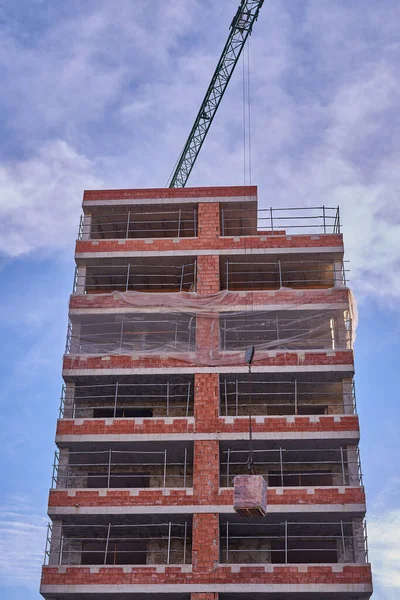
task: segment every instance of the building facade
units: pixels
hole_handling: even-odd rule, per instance
[[[372,592],[364,522],[365,501],[358,450],[359,430],[353,383],[352,324],[355,320],[353,299],[346,283],[338,209],[258,209],[256,187],[202,188],[86,191],[83,200],[83,211],[76,248],[76,276],[69,306],[69,326],[63,366],[64,385],[56,436],[57,450],[49,501],[50,524],[40,592],[47,600],[131,599],[167,600],[288,600],[367,600]],[[233,511],[234,475],[247,474],[250,420],[253,434],[253,471],[267,480],[267,516],[244,519]],[[245,350],[254,345],[250,392]]]

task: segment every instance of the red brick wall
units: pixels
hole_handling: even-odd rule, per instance
[[[105,419],[83,419],[78,422],[72,419],[60,419],[57,424],[57,436],[75,435],[104,435],[137,434],[146,435],[155,434],[178,435],[184,433],[233,433],[244,434],[248,433],[248,417],[235,417],[232,422],[228,422],[223,416],[216,419],[212,416],[199,419],[194,427],[193,421],[183,418],[175,418],[171,423],[167,423],[161,418],[153,418],[143,419],[143,424],[138,424],[135,419],[116,419],[107,424]],[[357,415],[342,415],[337,417],[325,415],[321,416],[315,421],[312,416],[296,416],[291,420],[285,417],[264,417],[262,422],[257,422],[253,417],[253,431],[257,433],[280,432],[308,432],[312,433],[327,432],[359,432],[359,423]]]
[[[194,390],[194,414],[196,422],[196,426],[202,423],[206,424],[211,423],[214,427],[214,431],[219,415],[219,377],[218,373],[195,373]]]
[[[200,294],[212,294],[220,291],[219,255],[200,255],[197,260],[197,292]]]
[[[191,600],[218,600],[218,594],[216,593],[192,593],[191,596]]]
[[[228,488],[222,488],[218,491],[217,473],[214,464],[212,468],[213,472],[208,474],[206,493],[198,485],[202,478],[207,477],[203,464],[201,465],[202,472],[198,473],[197,482],[193,495],[188,495],[184,489],[169,489],[169,495],[164,495],[161,489],[145,489],[139,490],[137,495],[131,496],[129,490],[106,490],[106,496],[100,496],[98,490],[79,490],[73,495],[66,490],[51,490],[49,494],[49,507],[110,507],[133,506],[192,506],[208,504],[216,506],[222,506],[233,507],[233,490]],[[333,488],[313,488],[313,493],[309,493],[306,488],[269,488],[267,492],[267,505],[296,505],[365,504],[364,488],[359,488]],[[204,457],[199,457],[200,461]]]
[[[198,572],[203,573],[212,572],[218,567],[219,559],[219,518],[218,514],[207,513],[209,514],[196,514],[193,516],[192,535],[192,565],[194,573]]]
[[[212,504],[214,498],[218,496],[219,484],[219,444],[217,440],[195,440],[194,445],[193,484],[195,494],[198,503],[203,505]]]
[[[206,241],[211,244],[220,237],[220,206],[218,202],[214,203],[199,203],[198,208],[198,236],[200,241],[208,240]]]
[[[223,197],[251,197],[257,196],[257,186],[217,186],[215,187],[198,187],[176,188],[155,188],[133,189],[95,190],[84,190],[83,202],[88,201],[99,201],[99,203],[105,200],[133,199],[131,200],[151,199],[188,198]]]
[[[269,291],[229,292],[220,301],[220,305],[224,306],[235,305],[241,305],[248,309],[249,305],[261,305],[290,304],[294,305],[313,304],[324,304],[329,305],[339,303],[348,303],[348,290],[341,288],[334,288],[326,290],[288,290],[290,289]],[[116,297],[111,294],[93,294],[91,295],[83,295],[71,296],[70,301],[70,309],[79,308],[126,308],[127,304],[121,299]],[[166,296],[165,300],[169,300]]]
[[[319,591],[318,587],[322,584],[371,584],[371,570],[370,565],[343,565],[343,572],[337,572],[329,565],[272,565],[272,572],[265,572],[264,565],[254,566],[242,566],[234,573],[229,566],[214,566],[217,554],[215,545],[207,546],[215,535],[215,529],[217,525],[217,515],[197,515],[202,518],[197,521],[193,539],[197,554],[193,566],[193,572],[183,572],[179,567],[171,566],[166,566],[165,573],[157,572],[157,567],[145,567],[141,566],[133,567],[129,570],[122,567],[99,567],[99,573],[91,573],[89,567],[65,567],[65,573],[59,571],[59,567],[44,567],[42,573],[42,585],[92,585],[101,584],[116,585],[153,584],[162,586],[168,584],[196,584],[200,585],[239,584],[249,583],[266,585],[279,584],[298,584],[315,585],[315,592]]]
[[[251,236],[245,238],[235,237],[218,237],[217,232],[218,223],[213,225],[209,222],[199,238],[180,238],[179,243],[174,242],[173,238],[162,239],[157,237],[150,240],[137,239],[119,240],[81,240],[76,242],[75,253],[120,252],[151,252],[211,250],[228,250],[237,249],[245,251],[245,248],[259,249],[322,248],[337,247],[339,252],[343,245],[342,235],[336,234],[319,235],[274,236],[270,235],[264,236]]]
[[[101,356],[64,356],[63,365],[63,370],[80,369],[78,370],[113,369],[158,368],[179,367],[193,367],[197,364],[216,365],[233,364],[229,360],[229,353],[225,353],[224,358],[219,356],[216,351],[211,357],[207,352],[207,360],[202,360],[202,353],[198,354],[195,361],[191,361],[189,356],[182,352],[182,359],[175,357],[162,358],[145,356],[137,357],[113,355]],[[343,351],[293,352],[283,352],[277,351],[273,353],[266,352],[257,354],[254,364],[258,366],[301,366],[314,365],[318,366],[331,365],[352,365],[354,361],[352,349]],[[234,363],[238,366],[245,366],[244,354],[240,352],[240,358]]]

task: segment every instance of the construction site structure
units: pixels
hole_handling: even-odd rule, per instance
[[[353,341],[357,313],[347,284],[339,209],[326,207],[259,210],[256,186],[85,191],[75,256],[76,274],[69,306],[69,324],[63,366],[64,385],[56,434],[57,449],[48,509],[50,519],[40,593],[48,600],[248,600],[368,600],[372,592],[365,523],[365,500],[358,447],[359,423],[355,405]],[[266,494],[266,514],[243,517],[234,512],[233,478],[247,474],[250,400],[253,450],[252,467],[260,486],[253,494]],[[245,352],[254,346],[251,398]]]

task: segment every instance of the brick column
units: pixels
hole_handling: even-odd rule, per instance
[[[192,567],[194,572],[211,572],[216,569],[219,563],[219,518],[218,514],[210,513],[204,514],[193,514],[193,521],[192,544]]]
[[[211,294],[220,291],[220,278],[219,259],[219,255],[199,255],[197,259],[197,292],[200,294]]]
[[[198,237],[204,239],[211,241],[220,237],[220,206],[218,202],[213,203],[199,203],[198,208]]]
[[[194,445],[193,484],[194,492],[194,499],[197,503],[202,505],[213,504],[218,496],[219,486],[219,444],[217,440],[195,440]]]
[[[218,373],[196,373],[194,383],[194,414],[197,426],[201,423],[210,426],[212,431],[215,431],[216,421],[219,415],[219,377]]]
[[[201,593],[192,593],[191,596],[191,600],[218,600],[218,593],[209,593],[203,592]]]

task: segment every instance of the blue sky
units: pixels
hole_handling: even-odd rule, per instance
[[[2,483],[0,491],[0,594],[4,599],[38,599],[39,568],[42,558],[47,493],[50,482],[54,434],[61,383],[61,358],[65,341],[67,303],[73,280],[73,251],[84,188],[163,187],[188,133],[226,37],[238,1],[186,0],[72,0],[63,3],[46,0],[0,0],[0,71],[3,89],[0,98],[0,221],[1,337]],[[266,0],[251,40],[252,140],[252,182],[258,185],[260,206],[340,205],[352,285],[358,300],[360,318],[356,345],[357,393],[362,432],[362,461],[368,496],[370,545],[375,572],[375,600],[396,600],[400,593],[398,530],[400,526],[400,488],[397,390],[398,384],[400,283],[399,150],[400,47],[398,33],[400,6],[397,0]],[[232,185],[243,184],[242,78],[238,68],[192,176],[189,185]]]

